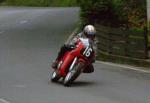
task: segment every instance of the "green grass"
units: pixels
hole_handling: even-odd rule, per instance
[[[77,6],[76,0],[52,0],[51,6]]]
[[[73,6],[77,6],[76,0],[4,0],[4,3],[2,3],[6,5],[17,6],[36,6],[40,7],[38,6],[47,7],[51,6],[55,7],[57,6],[58,7],[66,7],[70,6],[68,7]]]

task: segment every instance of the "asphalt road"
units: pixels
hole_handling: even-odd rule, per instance
[[[82,74],[71,87],[68,88],[63,86],[61,83],[53,83],[49,82],[49,72],[52,72],[49,65],[56,56],[60,46],[63,44],[69,35],[76,26],[78,19],[79,8],[27,8],[1,7],[0,10],[0,103],[150,103],[150,74],[131,70],[123,69],[123,68],[96,63],[95,65],[95,72],[91,74]]]

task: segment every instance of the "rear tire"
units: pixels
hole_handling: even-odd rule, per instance
[[[51,82],[56,82],[61,78],[58,73],[57,70],[54,70],[51,77]]]
[[[83,63],[79,63],[73,67],[72,71],[69,71],[67,75],[64,80],[64,86],[70,86],[73,81],[81,74],[81,69],[83,65],[81,64]]]

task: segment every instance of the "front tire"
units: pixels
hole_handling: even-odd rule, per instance
[[[68,73],[64,80],[64,86],[70,86],[73,81],[81,74],[82,64],[83,63],[78,63],[78,64],[74,66],[72,70],[68,72]]]
[[[61,78],[58,73],[57,70],[54,70],[51,77],[51,82],[56,82]]]

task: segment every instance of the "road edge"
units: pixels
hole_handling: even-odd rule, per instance
[[[148,70],[149,68],[142,67],[138,67],[130,65],[124,64],[120,64],[109,62],[100,61],[96,61],[96,63],[107,65],[112,66],[118,67],[126,69],[128,69],[141,72],[146,73],[150,73],[150,70]]]

